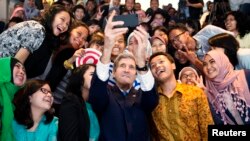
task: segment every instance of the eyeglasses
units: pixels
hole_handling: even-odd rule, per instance
[[[192,78],[196,76],[195,75],[194,73],[189,73],[191,74],[184,74],[180,77],[183,79],[187,79],[188,77]]]
[[[180,36],[186,32],[187,31],[185,31],[181,32],[181,33],[177,35],[171,40],[170,40],[173,44],[175,41],[179,41],[180,40]]]
[[[49,92],[53,97],[53,93],[50,91],[44,88],[40,88],[40,91],[45,94],[47,95]]]

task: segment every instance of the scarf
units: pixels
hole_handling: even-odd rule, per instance
[[[0,107],[2,110],[1,120],[2,124],[0,135],[0,140],[3,141],[11,141],[15,140],[14,137],[12,129],[12,121],[14,116],[13,111],[13,107],[12,102],[14,95],[20,87],[15,86],[11,81],[13,76],[12,74],[13,68],[14,66],[11,67],[11,63],[14,59],[15,58],[7,57],[5,58],[0,58],[0,67],[1,65],[0,74]]]
[[[217,113],[221,113],[220,114],[225,125],[226,124],[235,124],[225,112],[228,108],[228,105],[224,104],[226,103],[225,98],[223,95],[230,95],[231,98],[234,104],[235,108],[239,113],[241,117],[245,117],[244,121],[246,122],[249,121],[249,117],[248,108],[250,108],[250,98],[249,89],[248,87],[244,70],[234,70],[233,67],[228,58],[224,53],[216,51],[216,50],[209,51],[206,55],[209,55],[214,59],[217,66],[219,70],[219,74],[214,78],[212,79],[206,78],[206,84],[208,92],[208,98],[214,107]]]

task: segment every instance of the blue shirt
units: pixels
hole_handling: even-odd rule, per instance
[[[98,141],[99,136],[100,132],[100,129],[97,117],[93,110],[92,111],[91,103],[90,105],[87,101],[86,104],[86,105],[90,121],[90,134],[89,138],[90,136],[90,141]]]
[[[45,118],[47,117],[43,116],[40,122],[35,131],[28,131],[25,126],[18,123],[16,122],[18,121],[13,120],[12,125],[16,141],[57,141],[58,123],[58,118],[54,117],[54,118],[50,123],[46,124],[43,122],[47,119]]]

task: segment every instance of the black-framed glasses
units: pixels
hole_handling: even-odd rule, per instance
[[[50,91],[44,88],[40,88],[40,91],[45,94],[47,95],[49,92],[53,97],[53,93]]]
[[[184,74],[180,77],[183,79],[187,79],[188,77],[192,78],[196,76],[195,75],[194,73],[189,73],[191,74]]]
[[[181,32],[181,33],[177,35],[171,40],[169,40],[173,43],[180,40],[180,36],[186,32],[187,31],[185,31]]]

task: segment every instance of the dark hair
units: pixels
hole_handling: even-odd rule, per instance
[[[226,49],[225,50],[225,54],[229,59],[233,66],[236,66],[238,63],[237,52],[239,48],[239,44],[237,40],[236,41],[235,37],[227,33],[220,33],[222,34],[218,34],[212,37],[208,40],[209,45],[212,46],[222,48]]]
[[[192,37],[194,35],[201,30],[201,26],[199,21],[197,20],[191,19],[187,19],[185,23],[195,31],[192,33]]]
[[[13,102],[15,106],[14,115],[15,119],[18,123],[23,125],[27,127],[27,129],[29,129],[34,126],[34,122],[32,118],[31,109],[31,104],[29,98],[29,96],[33,95],[36,92],[43,86],[46,84],[50,84],[49,83],[43,80],[38,80],[34,79],[32,80],[28,80],[23,88],[20,89],[15,95]],[[52,107],[50,110],[45,112],[45,114],[44,114],[46,118],[45,123],[46,124],[50,123],[53,119],[53,113],[54,111]]]
[[[174,30],[179,30],[183,32],[186,31],[188,31],[184,24],[180,23],[178,23],[175,25],[170,27],[170,29],[168,31],[168,37],[170,33]]]
[[[52,33],[52,24],[54,20],[56,15],[61,12],[64,11],[68,13],[69,13],[70,17],[72,17],[72,15],[70,11],[69,11],[63,6],[59,4],[55,4],[51,5],[49,9],[48,8],[48,12],[47,10],[42,17],[38,19],[43,26],[45,27],[47,33],[48,31]],[[70,23],[69,27],[70,26],[72,21],[70,18]]]
[[[247,18],[248,17],[241,12],[239,11],[230,11],[232,12],[228,12],[225,17],[226,18],[230,15],[231,15],[235,18],[236,24],[236,29],[238,30],[240,37],[241,38],[242,38],[246,35],[244,34],[248,34],[250,32],[249,21]]]
[[[95,19],[92,19],[87,22],[85,23],[89,26],[94,25],[96,25],[100,26],[99,21]]]
[[[104,38],[100,38],[102,37],[98,38],[95,38],[91,39],[89,43],[88,42],[88,47],[86,48],[91,48],[89,47],[93,44],[97,44],[101,46],[105,45],[104,44]]]
[[[166,28],[168,24],[167,25],[168,21],[169,23],[170,17],[165,11],[161,10],[156,10],[153,14],[151,20],[150,19],[149,23],[153,22],[154,18],[155,18],[155,16],[159,14],[163,16],[162,17],[166,20],[165,21],[163,24]]]
[[[9,28],[9,24],[12,22],[19,23],[24,21],[22,18],[18,17],[12,17],[7,24],[6,23],[5,29]]]
[[[152,33],[153,35],[155,32],[155,31],[159,30],[163,32],[167,35],[167,28],[163,26],[158,26],[155,28],[154,29]]]
[[[88,26],[84,23],[80,21],[76,20],[73,20],[73,21],[70,27],[69,28],[68,32],[64,34],[61,38],[61,40],[60,44],[63,45],[65,45],[70,42],[69,41],[71,31],[78,27],[82,27],[81,26],[87,29],[89,35],[89,30]]]
[[[83,5],[79,4],[75,6],[74,7],[72,11],[74,13],[75,13],[77,9],[82,9],[84,12],[86,16],[86,10]]]
[[[175,63],[174,59],[173,58],[170,54],[163,52],[158,52],[154,53],[154,54],[150,56],[149,61],[150,64],[152,60],[152,59],[160,55],[162,55],[166,57],[171,63]]]
[[[73,94],[77,96],[81,99],[83,99],[82,96],[82,87],[85,81],[83,77],[83,76],[86,72],[91,66],[94,67],[96,66],[93,64],[85,64],[81,66],[72,71],[72,73],[70,77],[69,78],[69,82],[67,87],[66,90],[67,93]]]

